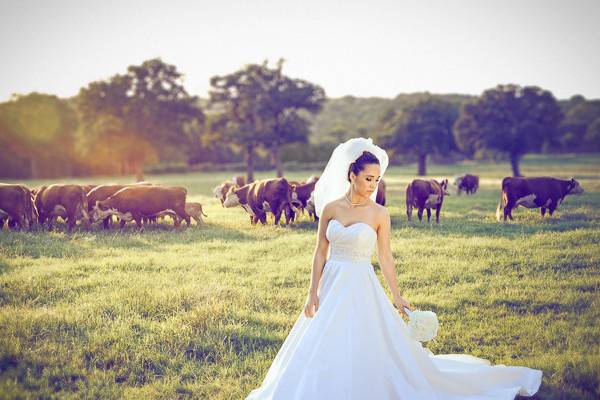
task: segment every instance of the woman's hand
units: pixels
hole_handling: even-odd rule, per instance
[[[398,309],[399,309],[402,314],[408,317],[408,315],[404,309],[404,307],[405,307],[412,311],[414,310],[413,307],[408,300],[407,300],[401,296],[394,300],[394,306]]]
[[[304,313],[307,317],[311,318],[314,316],[318,309],[319,305],[319,298],[317,294],[312,292],[310,292],[306,301],[304,309]]]

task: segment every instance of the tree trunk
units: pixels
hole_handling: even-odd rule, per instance
[[[519,154],[513,153],[511,153],[510,158],[511,165],[513,173],[513,176],[516,177],[522,176],[520,172],[519,165],[519,161],[520,157]]]
[[[251,144],[247,144],[249,145],[246,145],[246,155],[247,169],[247,173],[246,184],[250,183],[254,181],[254,154],[253,147],[255,147]]]
[[[426,160],[427,154],[419,154],[418,157],[418,175],[421,176],[425,176],[426,174]]]
[[[283,167],[281,159],[281,148],[280,146],[277,142],[273,147],[273,153],[272,155],[276,170],[276,175],[278,178],[283,177]]]

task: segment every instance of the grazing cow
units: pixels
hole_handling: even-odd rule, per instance
[[[499,203],[496,212],[496,217],[499,222],[503,216],[505,222],[508,219],[513,220],[512,214],[512,210],[519,206],[523,206],[527,208],[541,208],[541,214],[543,218],[547,209],[551,216],[554,211],[558,209],[565,196],[573,194],[575,195],[582,194],[584,191],[579,182],[572,178],[568,180],[563,180],[550,177],[505,177],[502,182],[502,186]]]
[[[314,191],[313,191],[308,201],[307,202],[306,210],[308,211],[309,217],[311,217],[314,221],[318,221],[320,219],[319,218],[316,213],[316,208],[314,198]]]
[[[297,208],[303,213],[308,206],[308,202],[314,190],[318,178],[311,180],[312,182],[296,185],[294,191],[297,202]],[[291,218],[294,220],[295,215]],[[310,211],[309,214],[310,217]]]
[[[203,215],[206,217],[208,216],[203,212],[201,203],[195,202],[189,202],[185,204],[185,211],[196,221],[198,225],[202,225],[203,221],[201,215]]]
[[[144,181],[142,182],[138,182],[131,184],[111,184],[101,185],[97,186],[91,190],[87,193],[88,205],[88,212],[90,216],[90,223],[94,222],[93,221],[93,210],[95,205],[97,201],[105,200],[120,190],[126,187],[131,186],[152,186],[153,184],[149,182]],[[103,219],[103,225],[104,229],[108,229],[110,224],[112,221],[112,214]]]
[[[238,175],[234,175],[232,178],[231,182],[232,182],[235,184],[239,187],[241,187],[245,185],[246,184],[246,180],[244,176]]]
[[[430,222],[431,208],[435,208],[436,212],[436,223],[439,223],[439,216],[444,197],[450,195],[447,190],[448,180],[445,179],[440,182],[433,180],[414,179],[406,188],[406,204],[408,221],[411,221],[412,217],[412,211],[413,207],[417,207],[419,221],[422,221],[423,210],[427,209],[427,221]]]
[[[293,212],[297,211],[295,204],[298,200],[293,197],[294,186],[290,186],[289,182],[284,178],[271,179],[256,181],[238,188],[230,187],[222,206],[229,208],[241,205],[250,215],[251,224],[253,225],[260,221],[264,226],[266,223],[266,205],[275,217],[275,224],[278,224],[283,211],[286,210],[286,225],[288,225],[291,218],[288,210]]]
[[[90,216],[90,222],[93,222],[93,210],[95,205],[97,201],[105,200],[114,194],[128,185],[112,185],[103,185],[97,186],[89,192],[88,191],[87,196],[88,212]],[[110,223],[112,219],[112,214],[103,219],[103,225],[104,229],[108,229]]]
[[[69,184],[55,184],[48,186],[43,186],[36,192],[35,199],[35,205],[38,211],[38,223],[43,226],[45,221],[49,219],[48,230],[51,230],[54,219],[59,216],[66,220],[68,227],[68,231],[71,232],[77,221],[83,219],[82,223],[88,227],[89,221],[89,217],[87,209],[87,199],[84,188],[79,185]]]
[[[376,198],[376,203],[381,204],[379,205],[385,206],[386,200],[386,186],[384,181],[382,177],[378,184],[378,186]]]
[[[321,177],[316,175],[312,175],[307,179],[306,183],[312,183],[314,180],[314,182],[319,181],[317,180]]]
[[[105,200],[97,201],[94,207],[94,222],[105,218],[109,215],[118,215],[122,217],[122,222],[133,219],[140,229],[144,217],[156,217],[175,214],[179,218],[174,218],[175,227],[180,225],[180,219],[184,219],[189,227],[190,223],[190,216],[186,213],[185,209],[187,190],[181,187],[172,187],[137,185],[131,185],[120,190]]]
[[[86,194],[86,195],[93,189],[98,185],[91,184],[87,184],[85,185],[81,185],[84,190]]]
[[[314,211],[314,199],[311,205],[312,194],[314,191],[314,185],[318,180],[321,177],[317,175],[312,175],[305,181],[288,180],[289,184],[298,187],[292,194],[298,201],[294,202],[298,210],[299,210],[304,214],[305,209],[307,210],[311,219],[318,220]],[[294,222],[296,212],[288,207],[286,209],[286,213]],[[309,189],[311,193],[308,193]]]
[[[219,199],[222,205],[222,207],[225,207],[223,203],[224,203],[225,199],[227,193],[231,187],[238,188],[242,186],[239,186],[235,183],[231,181],[224,181],[224,182],[217,186],[213,189],[213,195],[214,197]]]
[[[34,206],[30,189],[23,185],[15,184],[0,184],[0,230],[4,225],[4,221],[8,219],[8,224],[10,228],[31,229],[36,219],[36,210]]]
[[[462,191],[468,194],[473,194],[477,191],[479,184],[479,177],[475,175],[466,174],[461,176],[455,177],[453,184],[457,189],[457,195],[460,195]]]

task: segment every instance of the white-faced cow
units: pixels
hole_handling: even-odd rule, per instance
[[[90,218],[90,222],[93,222],[93,210],[97,201],[102,201],[107,199],[114,194],[128,185],[115,185],[110,184],[106,185],[101,185],[97,186],[91,190],[87,193],[88,211]],[[103,225],[104,229],[108,229],[110,224],[112,215],[110,215],[103,219]]]
[[[321,177],[317,175],[311,175],[306,181],[305,183],[312,183],[314,180],[314,182],[319,181],[317,180]]]
[[[239,187],[243,186],[246,184],[246,180],[244,176],[240,175],[234,175],[231,181]]]
[[[557,210],[567,195],[580,194],[584,191],[580,184],[574,178],[566,180],[557,179],[552,177],[505,177],[502,182],[500,200],[496,212],[496,217],[498,221],[508,219],[513,220],[512,214],[512,210],[520,206],[528,208],[541,208],[542,218],[548,209],[550,216]]]
[[[179,218],[174,218],[175,225],[179,226],[181,219],[185,220],[188,226],[190,225],[190,216],[186,213],[185,209],[187,190],[182,187],[170,187],[138,185],[131,185],[120,190],[105,200],[97,202],[94,208],[94,222],[103,219],[110,215],[117,215],[121,217],[122,221],[134,220],[140,229],[144,217],[156,217],[175,214]]]
[[[242,186],[238,186],[235,182],[229,181],[224,181],[224,182],[217,186],[213,189],[213,196],[218,199],[219,199],[222,205],[222,207],[225,207],[223,203],[224,203],[226,195],[232,186],[233,187],[237,189],[238,188]]]
[[[10,228],[31,229],[37,217],[37,212],[34,205],[31,191],[26,186],[18,184],[0,184],[0,229],[3,228],[5,220],[8,220],[8,224]]]
[[[85,185],[80,185],[84,190],[86,194],[86,195],[93,189],[98,185],[92,184],[83,184]]]
[[[466,174],[461,176],[456,177],[453,183],[454,187],[456,185],[457,195],[460,195],[463,191],[467,194],[475,194],[479,186],[479,177],[475,175]]]
[[[447,190],[448,180],[445,179],[440,182],[433,180],[414,179],[406,188],[406,211],[409,222],[412,218],[412,211],[413,207],[417,208],[419,221],[422,221],[422,215],[425,208],[427,211],[427,221],[430,222],[431,212],[431,208],[435,208],[436,212],[436,223],[439,223],[439,217],[441,208],[443,203],[444,197],[449,195]]]
[[[314,191],[315,185],[319,178],[313,178],[310,182],[297,184],[293,190],[294,203],[299,211],[301,211],[304,215],[304,210],[308,208],[308,203]],[[294,220],[295,218],[295,212],[294,212],[291,219]],[[310,210],[309,215],[310,217]]]
[[[239,188],[231,187],[227,193],[223,205],[228,208],[238,206],[242,206],[250,215],[251,224],[253,225],[260,221],[264,226],[266,223],[266,215],[267,209],[273,213],[275,217],[275,224],[278,224],[283,211],[289,209],[293,211],[297,211],[294,201],[293,192],[295,186],[290,186],[289,182],[284,178],[276,178],[257,181],[250,183]],[[286,211],[286,225],[289,224],[290,218],[289,213]]]
[[[87,209],[87,199],[84,188],[80,185],[68,184],[54,184],[47,186],[43,186],[36,192],[35,199],[35,203],[38,213],[38,221],[41,226],[48,220],[48,230],[51,230],[54,219],[59,216],[66,220],[69,232],[72,230],[78,220],[82,220],[82,224],[89,226],[89,217]]]
[[[314,222],[319,220],[319,218],[316,213],[316,209],[314,197],[314,191],[313,191],[308,201],[307,202],[306,210],[308,211],[309,217],[313,218]]]

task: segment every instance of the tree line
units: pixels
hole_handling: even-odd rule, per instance
[[[133,174],[141,179],[145,166],[177,162],[185,164],[243,162],[249,182],[253,180],[257,163],[271,165],[279,176],[283,176],[284,161],[325,161],[336,144],[354,136],[372,137],[389,151],[393,160],[416,161],[418,174],[426,175],[427,158],[453,156],[470,158],[505,157],[511,164],[514,175],[520,175],[519,161],[526,153],[542,151],[600,151],[600,101],[574,96],[566,101],[557,101],[550,91],[534,86],[502,85],[486,90],[479,96],[418,94],[400,95],[394,99],[362,99],[349,96],[339,99],[327,99],[323,88],[309,81],[289,77],[283,73],[284,59],[271,68],[266,61],[261,64],[250,64],[232,73],[211,77],[208,100],[189,94],[183,86],[183,77],[176,67],[156,58],[128,67],[125,73],[90,83],[72,98],[64,99],[49,94],[35,93],[14,96],[8,101],[0,104],[0,176],[17,179],[68,176]]]

